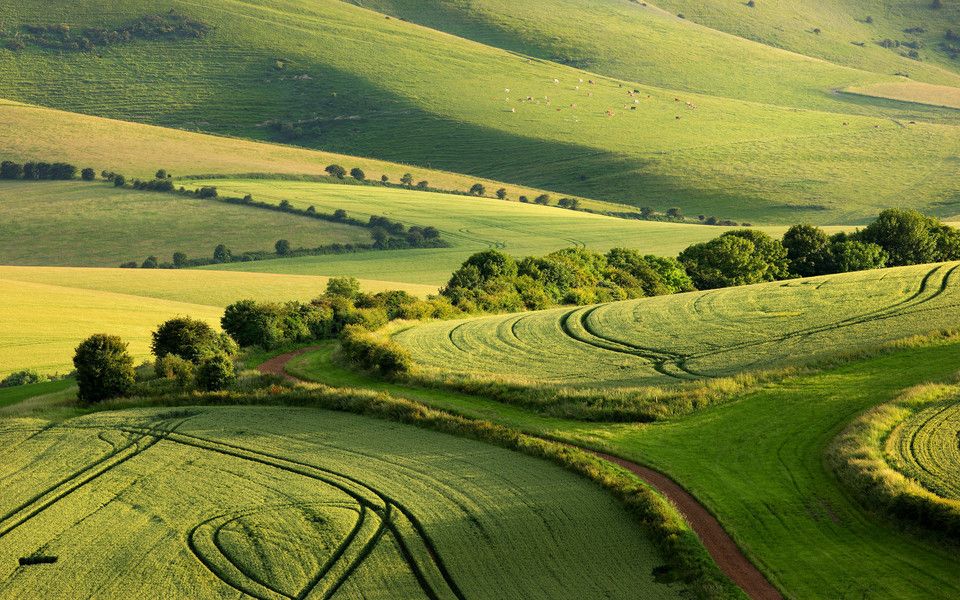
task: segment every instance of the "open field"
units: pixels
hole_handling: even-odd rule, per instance
[[[34,368],[46,373],[70,371],[74,347],[88,335],[105,332],[118,334],[131,343],[131,351],[138,360],[148,355],[150,334],[158,324],[173,316],[186,315],[218,324],[224,307],[231,302],[245,298],[276,301],[313,299],[323,293],[328,278],[316,277],[186,270],[92,269],[45,267],[16,267],[0,266],[0,302],[7,318],[0,320],[0,376],[24,368]],[[363,288],[370,291],[402,289],[420,296],[436,290],[428,286],[403,285],[390,282],[362,281]]]
[[[339,386],[368,387],[470,416],[491,420],[530,432],[589,446],[657,468],[671,476],[704,503],[754,562],[787,597],[806,598],[875,597],[897,599],[950,599],[960,593],[960,579],[953,550],[907,535],[887,518],[869,514],[853,499],[824,461],[824,454],[838,432],[864,410],[895,398],[902,389],[924,382],[953,378],[960,355],[960,345],[955,340],[905,349],[817,373],[788,378],[726,404],[667,422],[648,424],[599,424],[541,416],[515,406],[436,388],[421,388],[382,381],[341,366],[330,346],[291,362],[290,371],[298,376]]]
[[[162,262],[171,262],[173,252],[180,251],[192,258],[212,256],[214,247],[222,242],[236,254],[248,251],[272,251],[277,239],[287,239],[293,247],[317,247],[334,243],[371,243],[370,231],[365,228],[259,209],[169,194],[117,189],[105,183],[55,182],[1,182],[0,187],[0,263],[7,265],[36,265],[116,267],[130,259],[139,263],[152,254]]]
[[[884,445],[890,463],[910,478],[918,482],[926,489],[939,496],[956,502],[960,501],[960,480],[956,477],[960,470],[960,403],[953,397],[915,412],[891,431]]]
[[[131,410],[95,414],[52,425],[40,419],[7,419],[0,423],[0,439],[16,459],[4,463],[3,519],[0,526],[0,595],[11,597],[37,594],[137,598],[170,597],[217,598],[242,594],[264,599],[303,597],[387,598],[581,598],[599,594],[611,598],[678,598],[672,587],[654,582],[651,572],[660,564],[656,551],[621,505],[594,485],[551,464],[477,442],[369,418],[310,409],[229,407],[168,410]],[[16,567],[19,556],[57,556],[56,564]],[[90,552],[101,546],[110,552]]]
[[[343,208],[351,216],[365,220],[372,215],[383,215],[406,224],[432,225],[442,231],[442,238],[452,244],[451,248],[382,251],[352,255],[334,255],[210,266],[214,269],[332,275],[351,275],[375,279],[392,279],[427,284],[443,285],[467,257],[478,251],[495,248],[517,256],[542,255],[566,247],[579,246],[599,250],[622,246],[641,249],[645,253],[673,256],[690,244],[711,239],[730,229],[725,227],[624,219],[537,205],[426,192],[293,181],[213,179],[189,182],[193,186],[216,185],[221,192],[233,195],[252,194],[256,200],[277,204],[286,199],[296,208],[306,208],[312,204],[323,213]],[[764,228],[773,234],[781,234],[783,227]]]
[[[176,176],[265,173],[289,176],[326,176],[325,167],[335,162],[349,168],[360,166],[370,178],[378,179],[384,174],[397,183],[405,172],[412,172],[418,181],[424,179],[440,189],[467,190],[476,182],[482,182],[490,193],[503,186],[514,200],[522,193],[535,198],[542,190],[432,169],[418,168],[391,162],[277,144],[224,137],[68,112],[0,99],[0,143],[4,149],[3,159],[62,161],[108,170],[122,173],[128,177],[151,178],[160,167]],[[611,209],[607,203],[591,202],[595,207]],[[618,205],[617,210],[629,210]]]
[[[949,263],[860,272],[570,308],[415,325],[394,336],[430,374],[467,376],[512,381],[521,384],[605,388],[671,384],[732,375],[746,371],[801,365],[833,355],[869,349],[890,340],[957,326],[955,316],[960,305],[960,265]]]
[[[0,94],[18,100],[104,116],[263,139],[275,137],[265,123],[271,120],[291,122],[307,132],[292,142],[339,152],[423,165],[583,196],[663,209],[677,205],[688,213],[770,223],[806,220],[822,223],[858,223],[895,200],[947,217],[959,212],[950,199],[958,190],[951,160],[960,145],[960,134],[955,126],[921,122],[910,127],[881,116],[839,114],[683,92],[606,77],[464,40],[336,1],[276,0],[260,3],[123,0],[106,12],[90,0],[58,5],[55,20],[76,27],[119,23],[172,7],[214,27],[204,39],[172,42],[141,41],[85,52],[50,52],[34,47],[0,54]],[[32,0],[5,7],[1,15],[8,26],[48,21],[49,3]],[[877,75],[866,74],[866,83],[877,83]],[[861,82],[852,76],[842,88]]]
[[[76,384],[74,381],[69,379],[62,379],[60,380],[48,381],[32,384],[16,386],[5,388],[0,388],[0,408],[16,404],[24,400],[38,396],[65,391]]]
[[[821,35],[796,35],[804,43],[791,47],[776,39],[768,39],[740,30],[733,34],[713,28],[703,23],[721,24],[720,18],[701,20],[688,11],[684,20],[665,8],[668,2],[641,3],[598,0],[556,0],[547,11],[537,0],[474,0],[470,2],[447,2],[440,0],[351,0],[352,3],[486,44],[618,78],[666,88],[793,107],[847,113],[880,114],[903,119],[908,114],[905,107],[892,108],[876,104],[854,104],[830,92],[850,81],[894,81],[895,70],[909,71],[912,79],[960,86],[959,63],[939,65],[915,61],[875,45],[853,46],[851,41],[871,41],[882,33],[893,38],[908,38],[897,27],[929,25],[931,41],[942,32],[940,13],[918,10],[908,18],[891,12],[880,18],[878,7],[856,6],[852,3],[832,3],[833,22]],[[715,2],[713,8],[739,27],[756,16],[763,25],[794,10],[794,17],[779,35],[794,37],[802,25],[798,17],[804,12],[829,11],[824,7],[804,6],[797,8],[784,4],[765,2],[752,10],[743,3]],[[839,51],[824,58],[814,58],[826,44]],[[857,22],[869,12],[875,13],[873,27]],[[683,7],[684,11],[702,10],[707,2]],[[925,112],[929,118],[945,118],[941,113]],[[836,46],[829,41],[842,37]],[[811,14],[809,22],[820,21]]]
[[[849,88],[843,91],[850,93],[929,105],[951,108],[960,109],[960,87],[956,87],[927,84],[919,82],[897,82],[895,83],[885,83],[854,87]]]

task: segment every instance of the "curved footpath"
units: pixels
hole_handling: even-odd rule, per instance
[[[689,493],[668,476],[658,471],[612,455],[577,446],[581,449],[629,470],[672,502],[684,517],[721,570],[753,600],[783,600],[783,596],[748,559],[712,514]],[[280,376],[292,381],[303,381],[285,372],[285,366],[289,361],[316,348],[304,348],[269,359],[258,367],[261,372]]]

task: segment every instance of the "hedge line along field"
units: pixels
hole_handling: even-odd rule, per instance
[[[593,483],[546,462],[475,441],[358,416],[312,409],[249,407],[130,410],[91,414],[53,424],[37,418],[10,418],[0,421],[0,441],[11,459],[0,465],[5,492],[0,500],[0,597],[81,596],[140,598],[187,596],[198,598],[248,596],[264,599],[319,597],[360,598],[680,598],[679,589],[653,580],[661,557],[621,505]],[[55,557],[56,563],[18,566],[19,557]]]
[[[891,431],[884,445],[888,463],[938,496],[949,500],[960,501],[960,481],[956,478],[960,470],[960,403],[956,396],[916,411]]]
[[[255,199],[276,204],[286,199],[296,208],[316,207],[322,213],[344,208],[350,216],[364,220],[373,215],[383,215],[406,224],[430,225],[439,229],[452,248],[393,251],[347,255],[301,257],[250,264],[215,265],[213,269],[333,275],[353,275],[375,279],[399,279],[413,283],[444,284],[465,259],[477,251],[494,248],[516,255],[541,255],[563,248],[577,246],[600,250],[616,246],[637,247],[650,254],[675,255],[688,245],[718,236],[729,228],[713,226],[625,219],[538,205],[531,203],[507,202],[482,198],[408,190],[349,186],[311,182],[274,180],[213,179],[187,182],[194,187],[213,185],[222,193],[230,195],[252,194]],[[765,228],[778,234],[783,228]],[[552,203],[560,198],[553,194]]]
[[[884,598],[906,600],[950,600],[960,595],[956,550],[913,536],[890,518],[866,511],[826,463],[825,454],[839,432],[865,410],[897,398],[905,388],[932,381],[954,381],[960,354],[960,342],[956,338],[918,341],[872,358],[850,361],[840,366],[771,382],[731,402],[651,424],[583,422],[547,416],[516,406],[445,389],[390,382],[343,366],[330,345],[291,361],[290,372],[313,381],[344,387],[366,387],[473,417],[493,421],[528,432],[587,446],[653,467],[671,476],[709,509],[749,557],[788,598]]]
[[[948,263],[858,272],[570,308],[414,325],[395,334],[395,340],[407,348],[427,374],[469,376],[527,384],[593,388],[619,388],[680,383],[732,375],[747,371],[801,365],[824,357],[872,348],[884,342],[939,329],[954,329],[960,300],[960,264]]]
[[[0,144],[4,149],[3,159],[26,161],[34,160],[59,161],[121,173],[130,178],[150,179],[160,167],[177,177],[185,175],[270,174],[289,176],[326,176],[325,167],[336,162],[348,168],[359,167],[374,180],[386,174],[394,183],[410,171],[418,180],[427,180],[436,188],[467,191],[476,182],[484,184],[489,193],[503,187],[514,200],[521,194],[536,197],[542,190],[432,169],[297,147],[218,136],[74,113],[0,99]],[[587,205],[610,210],[613,205],[582,199]],[[616,204],[615,209],[630,211],[629,207]]]
[[[3,7],[6,28],[56,21],[77,29],[90,26],[116,26],[173,9],[212,28],[202,39],[137,41],[100,48],[95,52],[54,52],[33,46],[0,55],[0,92],[4,97],[80,112],[260,139],[281,139],[267,123],[292,126],[297,144],[427,166],[584,196],[664,209],[676,204],[688,213],[759,222],[857,223],[886,206],[894,189],[898,202],[946,217],[957,213],[956,204],[939,204],[958,190],[949,161],[960,145],[956,126],[922,122],[910,126],[886,118],[807,110],[683,92],[606,77],[454,37],[335,0],[274,0],[258,3],[127,0],[112,3],[109,12],[91,0],[55,4],[34,0]]]
[[[95,269],[0,266],[0,301],[6,318],[0,319],[0,376],[25,368],[33,368],[45,373],[70,372],[74,347],[90,334],[108,332],[119,335],[131,344],[130,349],[137,360],[148,357],[150,334],[164,320],[184,314],[218,325],[224,307],[238,299],[249,298],[264,301],[309,300],[323,293],[328,279],[324,277],[290,276],[186,270]],[[385,282],[361,281],[363,288],[369,291],[400,289],[423,296],[436,289],[428,286],[414,286]]]
[[[171,262],[173,252],[182,251],[190,257],[211,257],[216,245],[223,243],[236,254],[246,251],[272,251],[277,239],[287,239],[293,247],[317,247],[334,243],[372,243],[369,230],[360,227],[170,194],[130,190],[119,190],[105,183],[57,182],[2,182],[0,186],[0,263],[8,265],[36,265],[114,267],[131,260],[139,263],[152,254],[163,262]]]

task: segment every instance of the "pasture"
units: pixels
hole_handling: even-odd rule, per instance
[[[264,301],[309,300],[323,294],[328,278],[319,277],[183,270],[97,269],[0,266],[0,299],[6,318],[0,320],[0,376],[25,368],[34,368],[44,373],[67,372],[73,369],[71,362],[75,345],[93,333],[109,332],[118,334],[131,343],[130,350],[137,359],[147,358],[150,334],[158,324],[171,317],[186,315],[218,324],[224,307],[234,301],[246,298]],[[431,287],[397,284],[392,282],[362,281],[362,287],[370,292],[399,288],[420,296],[435,290]]]
[[[896,196],[898,202],[946,216],[958,214],[956,204],[939,204],[958,190],[949,161],[960,142],[955,126],[933,123],[901,126],[884,117],[793,108],[693,93],[616,79],[471,42],[334,0],[275,0],[258,4],[220,1],[201,3],[181,1],[163,5],[210,24],[212,32],[204,39],[174,42],[145,41],[113,46],[97,52],[52,53],[34,47],[0,54],[0,95],[17,100],[108,117],[259,139],[278,139],[266,123],[283,121],[305,131],[291,141],[299,145],[447,170],[575,195],[661,209],[678,206],[687,213],[771,223],[805,220],[820,223],[860,223]],[[126,22],[160,6],[141,0],[114,2],[106,15],[87,1],[58,5],[57,20],[75,27]],[[49,3],[32,0],[4,8],[2,15],[9,26],[47,20]],[[855,71],[843,87],[862,81]],[[390,47],[389,53],[369,51],[373,47]]]
[[[0,466],[5,483],[0,528],[0,595],[15,597],[35,594],[136,598],[174,597],[215,598],[243,595],[264,599],[323,597],[354,598],[582,598],[599,594],[611,598],[677,598],[677,588],[654,581],[652,570],[661,564],[657,551],[618,502],[592,483],[547,462],[474,441],[354,415],[298,408],[199,408],[128,410],[87,415],[52,424],[37,418],[10,418],[0,422],[0,440],[11,458]],[[56,563],[17,567],[19,557],[56,556]]]
[[[313,248],[334,243],[371,243],[370,231],[365,228],[271,211],[170,194],[118,189],[106,183],[54,182],[2,182],[0,186],[0,264],[9,265],[116,267],[127,261],[141,262],[149,256],[157,256],[161,262],[171,262],[173,252],[183,252],[192,258],[212,256],[214,247],[223,243],[236,254],[248,251],[272,251],[277,239],[287,239],[294,248],[305,247]]]
[[[956,328],[956,310],[960,303],[960,264],[947,263],[858,272],[586,306],[414,325],[395,333],[394,339],[409,350],[427,377],[463,377],[503,381],[525,386],[622,389],[642,386],[679,384],[755,371],[808,364],[836,355],[872,349],[885,342],[940,329]]]

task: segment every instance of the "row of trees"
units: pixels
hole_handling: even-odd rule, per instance
[[[796,225],[788,229],[781,240],[776,240],[760,231],[747,229],[730,231],[711,241],[690,246],[678,258],[699,290],[778,280],[793,277],[804,277],[877,268],[956,260],[960,259],[960,231],[913,210],[890,209],[884,211],[868,226],[851,234],[839,233],[831,236],[821,229],[810,225]]]
[[[1,161],[0,166],[0,179],[9,180],[70,180],[76,177],[78,170],[76,166],[68,163],[60,162],[49,163],[45,162],[33,162],[19,163],[11,161]],[[92,180],[96,177],[92,168],[85,168],[80,172],[83,180]]]
[[[579,248],[570,248],[557,251],[542,257],[528,257],[518,260],[497,250],[488,250],[473,255],[453,274],[441,293],[452,305],[465,312],[486,311],[509,311],[541,309],[558,304],[584,304],[666,294],[692,290],[693,286],[682,265],[675,259],[642,254],[636,250],[617,248],[602,254]]]

